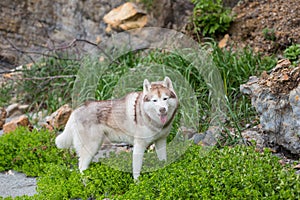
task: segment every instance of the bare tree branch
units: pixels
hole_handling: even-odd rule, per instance
[[[21,78],[16,77],[13,79],[20,80],[50,80],[62,78],[76,78],[76,75],[59,75],[57,76],[38,77],[32,77],[28,78],[20,77]]]

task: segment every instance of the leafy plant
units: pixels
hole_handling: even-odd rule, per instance
[[[226,147],[221,149],[213,148],[202,157],[203,151],[208,151],[199,146],[192,146],[182,158],[167,167],[151,173],[142,174],[138,184],[134,184],[130,173],[126,173],[115,170],[103,164],[99,164],[93,163],[87,171],[82,175],[76,171],[71,171],[64,167],[63,168],[53,164],[48,166],[47,172],[39,179],[37,199],[53,199],[57,198],[62,199],[68,199],[81,198],[85,199],[92,198],[101,199],[105,198],[122,199],[193,199],[197,198],[204,199],[257,199],[261,198],[274,199],[297,199],[300,195],[299,188],[300,190],[299,175],[295,174],[293,169],[288,167],[283,168],[278,161],[279,159],[266,150],[263,154],[256,152],[254,147],[239,146],[233,147]]]
[[[294,44],[292,45],[286,49],[284,51],[284,57],[287,58],[295,65],[298,63],[299,63],[300,57],[300,44]]]
[[[13,80],[5,80],[5,82],[1,83],[0,84],[0,107],[7,106],[7,104],[9,104],[14,94],[14,87],[13,87],[14,85]]]
[[[23,70],[23,79],[19,82],[20,86],[18,92],[24,94],[23,101],[30,104],[32,109],[40,110],[42,108],[46,109],[50,112],[52,112],[59,108],[62,105],[66,103],[70,103],[71,99],[71,93],[73,85],[76,75],[78,69],[80,65],[78,61],[72,59],[68,59],[51,57],[45,57],[41,61],[34,64],[30,67]]]
[[[226,32],[230,26],[230,24],[233,20],[233,16],[231,15],[231,11],[223,6],[222,0],[191,0],[191,1],[195,6],[193,10],[193,16],[192,20],[194,28],[194,32],[196,33],[200,32],[203,36],[213,36],[216,34],[218,34]]]
[[[0,137],[0,157],[3,159],[0,159],[0,171],[4,171],[8,170],[13,169],[17,171],[26,173],[29,176],[38,176],[44,173],[44,169],[45,165],[51,163],[59,165],[63,165],[68,162],[68,168],[71,165],[76,165],[76,159],[73,159],[75,154],[71,154],[67,151],[62,151],[57,149],[54,143],[54,140],[57,134],[43,130],[37,131],[35,128],[32,132],[25,128],[19,128],[12,133],[6,134]]]
[[[296,199],[300,197],[300,190],[299,176],[295,174],[291,168],[284,169],[279,163],[277,157],[272,156],[270,152],[266,151],[262,154],[255,152],[254,147],[239,146],[233,147],[226,147],[222,149],[212,149],[207,156],[201,157],[202,148],[198,146],[192,146],[182,159],[172,164],[168,167],[152,173],[146,174],[142,176],[139,184],[130,186],[130,190],[123,195],[118,196],[116,199]]]
[[[263,35],[266,40],[268,40],[275,41],[276,39],[275,30],[273,29],[266,28],[262,30]]]
[[[144,6],[147,11],[151,11],[151,9],[153,6],[154,0],[140,0],[139,2],[144,5]]]

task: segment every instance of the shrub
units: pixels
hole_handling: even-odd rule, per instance
[[[300,57],[300,44],[294,44],[292,45],[286,49],[284,51],[284,57],[288,59],[295,65],[299,63]]]
[[[194,5],[192,23],[193,21],[194,32],[196,33],[200,32],[203,36],[213,36],[216,34],[218,34],[226,32],[230,26],[230,24],[233,20],[233,17],[230,10],[224,7],[223,8],[222,0],[191,0]]]

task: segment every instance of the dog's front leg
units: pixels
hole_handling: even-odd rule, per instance
[[[145,145],[141,144],[138,143],[140,142],[135,142],[133,149],[133,161],[132,165],[133,169],[133,176],[135,180],[137,180],[140,174],[140,173],[142,166],[144,152],[146,148]]]
[[[162,138],[158,140],[155,143],[155,149],[159,160],[165,160],[167,159],[166,148],[166,142],[167,138]]]

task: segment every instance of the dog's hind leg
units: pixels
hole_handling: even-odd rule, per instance
[[[98,152],[99,148],[102,144],[104,137],[104,133],[98,131],[102,130],[97,126],[92,126],[88,128],[87,127],[84,134],[79,134],[80,137],[77,138],[77,141],[76,150],[79,157],[79,168],[80,172],[81,172],[88,168],[90,163],[97,152]]]

